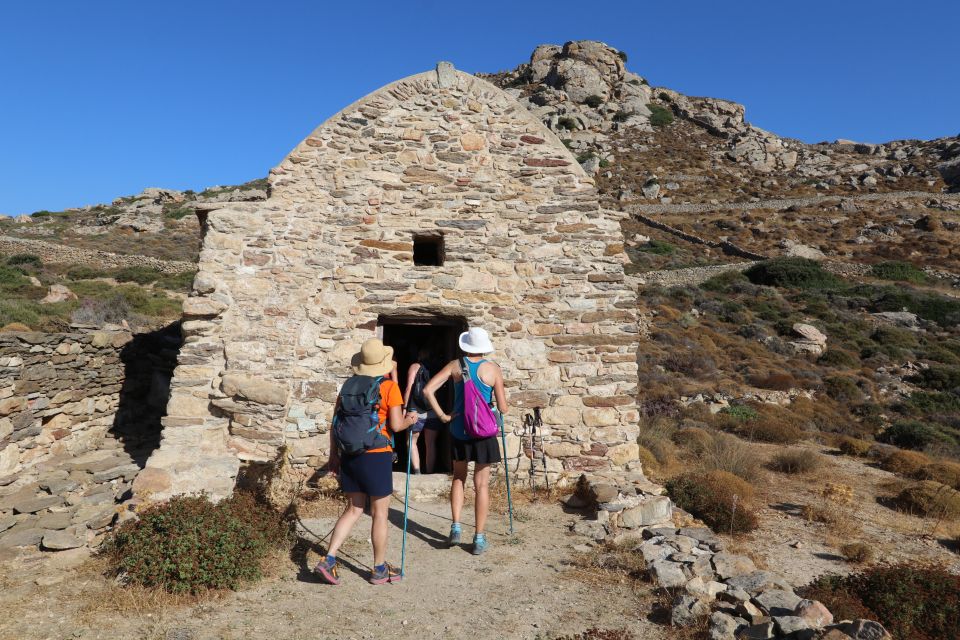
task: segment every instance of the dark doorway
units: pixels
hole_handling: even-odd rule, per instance
[[[377,322],[382,328],[384,344],[394,347],[394,356],[398,364],[399,383],[402,391],[406,391],[409,366],[418,361],[420,349],[425,346],[430,350],[426,361],[432,375],[459,355],[458,336],[467,329],[466,318],[445,316],[381,316]],[[451,470],[449,429],[445,426],[439,430],[436,442],[436,462],[433,473],[445,473]],[[396,470],[405,472],[407,461],[407,434],[403,433],[396,438],[395,447],[397,454]],[[453,396],[453,385],[448,382],[436,396],[446,413],[452,412]],[[425,436],[421,435],[417,443],[422,466],[425,460]]]

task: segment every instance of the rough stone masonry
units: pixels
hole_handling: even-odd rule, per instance
[[[350,356],[386,317],[454,317],[488,329],[495,339],[513,405],[544,408],[549,471],[558,479],[581,470],[622,466],[637,456],[638,421],[636,405],[638,323],[635,294],[624,280],[621,213],[601,210],[594,183],[557,138],[513,98],[491,84],[441,63],[436,70],[406,78],[372,93],[329,119],[293,150],[270,174],[271,198],[259,203],[229,203],[208,214],[193,295],[184,302],[184,343],[175,372],[161,444],[133,486],[139,499],[162,500],[179,493],[205,491],[216,497],[231,493],[241,463],[270,460],[286,444],[294,460],[322,466],[329,452],[326,433],[339,386],[348,377]],[[414,233],[443,237],[445,260],[439,267],[413,264]]]

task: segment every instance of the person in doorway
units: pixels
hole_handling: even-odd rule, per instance
[[[413,424],[415,416],[405,417],[402,411],[403,401],[398,384],[388,377],[394,367],[393,350],[377,339],[366,340],[353,360],[354,375],[343,386],[336,402],[334,421],[330,438],[331,451],[329,465],[330,472],[338,475],[342,490],[348,499],[348,505],[336,523],[326,556],[313,570],[326,582],[334,585],[339,584],[336,558],[338,551],[363,513],[368,497],[372,519],[371,539],[373,548],[374,566],[369,580],[373,585],[399,581],[401,577],[398,569],[386,562],[388,515],[392,491],[392,468],[393,462],[392,433],[403,431]]]
[[[461,514],[469,461],[474,463],[475,512],[476,530],[471,551],[476,555],[484,553],[489,547],[484,532],[489,506],[489,489],[490,465],[500,462],[502,458],[497,436],[475,439],[468,436],[465,428],[464,411],[464,374],[468,375],[477,387],[484,400],[489,404],[495,399],[500,424],[508,409],[501,368],[487,357],[495,350],[487,331],[475,326],[459,336],[459,347],[465,355],[461,360],[451,361],[430,380],[424,389],[424,395],[442,422],[449,424],[452,437],[453,480],[450,495],[452,523],[447,546],[459,545],[461,540]],[[448,379],[453,379],[455,389],[453,415],[448,415],[439,406],[435,393]]]
[[[417,421],[412,427],[411,465],[413,469],[412,473],[419,474],[422,469],[428,474],[433,473],[436,457],[436,441],[439,430],[443,424],[424,396],[424,390],[431,377],[432,360],[430,347],[421,345],[416,354],[416,361],[410,365],[407,374],[407,386],[403,397],[407,400],[406,412],[417,414]],[[418,438],[423,432],[425,440],[424,463],[422,467],[418,447]]]

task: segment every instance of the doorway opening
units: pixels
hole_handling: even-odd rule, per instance
[[[406,392],[409,366],[421,360],[422,355],[427,356],[423,360],[432,375],[459,355],[458,337],[468,326],[465,318],[456,316],[426,315],[422,316],[379,316],[378,321],[384,344],[394,348],[394,357],[397,362],[399,383],[402,392]],[[436,455],[433,473],[446,473],[451,470],[449,426],[441,425],[435,432],[435,449]],[[408,434],[404,432],[395,438],[395,449],[397,456],[396,471],[406,471]],[[441,406],[448,414],[452,412],[453,396],[453,384],[449,382],[435,394]],[[426,434],[422,432],[418,438],[417,443],[422,473],[426,473]]]

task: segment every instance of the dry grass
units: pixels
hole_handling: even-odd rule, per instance
[[[873,562],[876,554],[873,546],[862,542],[855,542],[840,545],[840,553],[848,562],[861,564]]]
[[[646,596],[651,589],[643,556],[626,545],[620,545],[613,543],[606,543],[587,552],[574,554],[570,561],[570,567],[567,573],[568,576],[591,586],[602,587],[612,584],[630,585],[635,592],[643,591]]]
[[[814,502],[803,505],[803,515],[807,520],[819,522],[825,524],[833,535],[848,539],[858,532],[859,526],[857,519],[858,506],[853,489],[850,485],[828,481],[819,491]]]
[[[805,474],[810,473],[819,469],[824,465],[824,460],[822,456],[816,452],[808,449],[793,449],[780,452],[774,455],[768,465],[772,470],[789,474]]]
[[[732,435],[718,433],[700,455],[699,460],[700,466],[706,471],[722,471],[730,473],[749,482],[756,482],[762,475],[761,466],[756,454],[749,444]]]
[[[850,436],[841,436],[838,440],[836,446],[843,454],[856,457],[863,457],[868,454],[873,445],[871,442]]]
[[[914,476],[922,469],[932,463],[931,459],[926,455],[922,453],[914,451],[896,449],[885,456],[880,463],[881,468],[894,473],[905,476]]]

